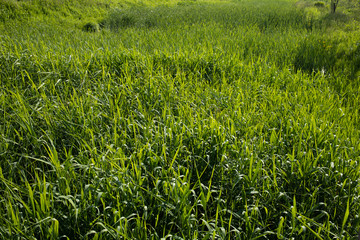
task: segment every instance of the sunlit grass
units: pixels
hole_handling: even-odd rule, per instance
[[[9,239],[308,239],[354,239],[359,229],[359,179],[360,175],[359,108],[359,49],[360,35],[352,28],[348,31],[334,28],[332,33],[319,19],[309,23],[308,15],[289,1],[220,1],[207,3],[202,1],[174,1],[169,5],[157,5],[148,1],[142,6],[111,7],[103,16],[98,15],[93,21],[102,29],[92,32],[83,31],[82,24],[88,21],[70,21],[64,26],[55,24],[56,20],[44,21],[38,16],[32,21],[14,20],[5,22],[0,38],[0,212],[0,238]]]

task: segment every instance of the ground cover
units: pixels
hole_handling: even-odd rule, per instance
[[[38,12],[45,1],[22,1],[0,0],[2,4],[0,30],[0,209],[0,235],[2,239],[294,239],[354,239],[360,228],[359,178],[360,174],[359,97],[360,35],[355,3],[349,8],[339,5],[336,15],[329,15],[325,7],[316,2],[272,1],[91,1],[85,8],[82,1],[47,1],[47,7]]]

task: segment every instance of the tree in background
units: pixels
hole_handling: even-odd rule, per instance
[[[338,3],[339,0],[331,0],[331,13],[335,13]]]

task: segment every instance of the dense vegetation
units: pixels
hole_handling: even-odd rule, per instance
[[[360,226],[360,95],[360,46],[359,3],[355,1],[340,2],[336,14],[330,14],[329,2],[278,0],[176,1],[36,0],[30,1],[0,0],[0,216],[0,239],[355,239]]]

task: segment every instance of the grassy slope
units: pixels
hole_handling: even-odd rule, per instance
[[[177,237],[185,239],[206,238],[229,239],[276,238],[314,239],[353,238],[359,227],[359,163],[360,159],[359,128],[359,35],[356,22],[344,12],[334,17],[308,4],[306,9],[296,8],[293,2],[248,1],[238,2],[223,1],[213,2],[173,1],[167,6],[148,1],[140,7],[130,8],[131,3],[94,1],[85,6],[81,1],[60,2],[51,0],[42,11],[43,1],[2,1],[11,11],[3,15],[0,43],[0,192],[0,214],[5,217],[0,220],[0,237],[6,239],[68,237],[72,239],[146,238]],[[105,27],[96,33],[84,32],[81,27],[88,22],[102,23]]]

